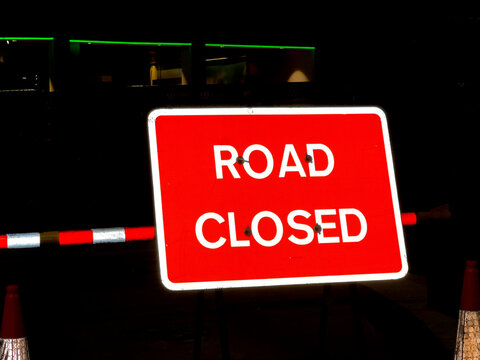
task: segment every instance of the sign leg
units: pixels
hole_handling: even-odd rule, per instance
[[[321,306],[320,322],[319,341],[319,345],[320,359],[327,358],[328,353],[327,350],[327,337],[328,319],[329,305],[331,301],[332,288],[331,285],[323,285],[323,295],[320,306]]]
[[[196,314],[195,334],[194,347],[194,360],[200,360],[201,356],[201,348],[203,328],[203,313],[204,303],[205,291],[199,291],[197,295]]]
[[[359,297],[358,292],[358,288],[357,284],[350,284],[349,287],[350,297],[352,306],[354,326],[355,327],[356,339],[358,351],[359,359],[367,359],[367,353],[365,337],[363,325],[362,320],[362,316]]]
[[[229,347],[228,340],[227,321],[225,312],[225,308],[223,294],[223,290],[218,288],[215,292],[216,303],[218,324],[219,326],[219,330],[222,360],[229,360]]]

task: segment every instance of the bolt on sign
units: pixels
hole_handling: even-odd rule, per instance
[[[404,277],[408,268],[389,137],[385,112],[375,107],[282,107],[276,108],[204,108],[158,109],[150,113],[148,122],[157,236],[161,278],[164,285],[171,290],[202,289],[394,279]]]

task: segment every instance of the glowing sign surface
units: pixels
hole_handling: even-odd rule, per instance
[[[149,134],[155,208],[156,226],[162,283],[168,288],[174,290],[202,289],[389,279],[404,277],[408,269],[386,117],[381,109],[373,107],[301,108],[237,108],[157,109],[149,115]]]

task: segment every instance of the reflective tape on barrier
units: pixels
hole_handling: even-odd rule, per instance
[[[40,247],[40,233],[34,232],[36,233],[29,233],[11,234],[7,234],[7,248],[31,248]]]
[[[124,228],[110,228],[108,229],[94,229],[92,230],[93,234],[93,243],[95,244],[104,243],[121,242],[125,242],[125,232]]]
[[[24,233],[0,235],[0,249],[29,248],[36,248],[49,245],[74,245],[91,244],[114,243],[119,243],[132,241],[151,240],[155,239],[155,229],[152,225],[151,227],[128,227],[102,228],[86,230],[62,231],[54,231],[38,233]]]

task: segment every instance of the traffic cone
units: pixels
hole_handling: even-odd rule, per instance
[[[9,285],[6,292],[1,330],[0,333],[0,360],[29,360],[29,354],[27,340],[24,327],[19,294],[19,290],[17,285]]]
[[[466,261],[460,307],[454,360],[476,360],[480,359],[480,287],[478,267],[477,261],[470,260]]]

